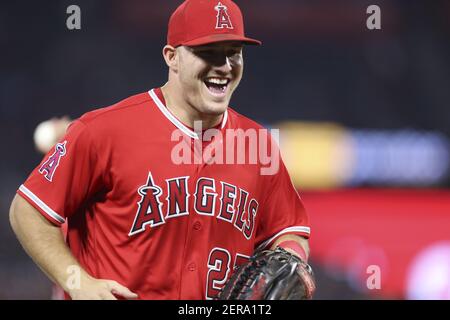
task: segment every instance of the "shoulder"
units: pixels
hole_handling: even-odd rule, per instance
[[[106,107],[95,109],[84,114],[80,117],[72,122],[67,130],[67,134],[69,134],[75,139],[79,141],[91,141],[100,146],[112,141],[117,141],[118,138],[128,135],[136,135],[143,131],[154,120],[152,103],[149,94],[146,92],[131,96],[112,105]]]
[[[145,107],[151,100],[149,95],[146,91],[145,93],[140,93],[129,97],[109,106],[92,110],[82,115],[78,120],[86,126],[93,126],[100,125],[105,122],[110,123],[116,121],[126,121],[127,117],[132,117],[138,115]]]

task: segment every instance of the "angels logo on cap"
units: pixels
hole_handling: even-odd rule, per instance
[[[220,29],[224,28],[233,29],[233,26],[230,18],[227,11],[227,7],[220,2],[219,2],[215,8],[215,9],[218,13],[217,14],[217,18],[216,29]]]

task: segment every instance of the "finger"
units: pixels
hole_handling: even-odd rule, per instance
[[[101,295],[101,300],[118,300],[114,295],[109,292],[106,292]]]
[[[127,299],[134,299],[138,298],[138,295],[130,290],[126,287],[114,281],[110,283],[111,291],[113,294],[122,296],[123,297]]]

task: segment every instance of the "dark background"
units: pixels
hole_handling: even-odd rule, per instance
[[[322,0],[310,1],[288,0],[277,1],[271,0],[237,1],[246,16],[246,34],[263,41],[263,47],[245,47],[245,69],[243,81],[233,97],[232,106],[244,115],[266,124],[287,120],[331,121],[353,129],[410,129],[431,131],[450,136],[450,1],[404,1]],[[164,84],[167,78],[167,70],[161,54],[170,14],[180,2],[163,0],[27,1],[0,1],[0,138],[3,154],[0,171],[0,299],[44,299],[49,297],[51,289],[50,283],[25,254],[14,237],[8,223],[8,210],[15,191],[43,157],[34,148],[32,137],[37,124],[52,117],[66,115],[75,118],[92,109],[109,105],[129,96]],[[362,298],[342,283],[331,280],[316,265],[318,276],[328,287],[320,292],[318,298]],[[371,4],[380,5],[382,12],[382,29],[371,31],[366,28],[366,7]],[[81,30],[70,31],[66,27],[66,7],[76,3],[81,9]],[[435,187],[449,188],[449,181],[447,177]]]

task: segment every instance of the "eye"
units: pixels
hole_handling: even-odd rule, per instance
[[[196,56],[210,63],[219,63],[223,64],[225,57],[237,63],[241,58],[242,50],[242,46],[231,46],[225,47],[215,46],[203,47],[194,48],[192,51]]]
[[[202,50],[198,50],[194,51],[195,54],[201,57],[211,57],[217,54],[217,52],[215,50],[211,49],[200,49]]]

